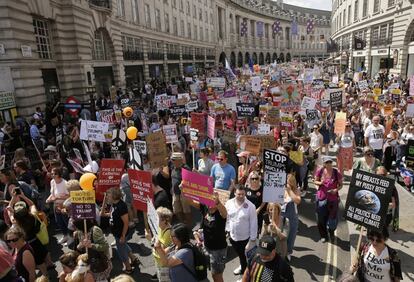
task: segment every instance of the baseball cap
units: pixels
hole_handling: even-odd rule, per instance
[[[257,249],[257,253],[263,255],[267,256],[270,255],[273,250],[275,250],[276,246],[276,241],[269,235],[265,235],[259,240],[259,244]]]
[[[329,162],[333,162],[333,159],[329,156],[324,156],[323,159],[323,163]]]

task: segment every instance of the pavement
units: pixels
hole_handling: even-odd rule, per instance
[[[290,264],[293,269],[295,281],[334,281],[344,272],[348,270],[357,244],[359,233],[356,229],[356,225],[343,220],[342,216],[350,180],[349,176],[344,179],[344,185],[340,192],[341,200],[339,216],[341,217],[337,228],[335,242],[320,243],[319,233],[316,224],[314,196],[315,190],[312,184],[307,195],[303,198],[301,203],[298,207],[299,213],[299,227],[293,255]],[[392,247],[397,249],[402,262],[404,281],[414,281],[414,228],[414,208],[413,204],[414,196],[397,183],[400,200],[400,230],[390,233],[390,238],[387,243]],[[149,243],[144,237],[143,218],[136,227],[135,233],[129,243],[134,252],[138,255],[142,263],[140,270],[136,270],[132,275],[136,281],[143,282],[151,281],[151,277],[155,272],[155,267]],[[224,274],[224,281],[236,281],[241,277],[232,275],[233,270],[240,265],[236,255],[229,243],[228,254],[228,260]],[[66,247],[62,248],[56,244],[61,235],[54,235],[51,239],[50,249],[53,261],[57,261],[59,256],[68,250]],[[113,269],[111,277],[114,277],[122,272],[122,266],[116,256],[116,252],[113,247]],[[57,281],[57,272],[62,270],[60,264],[56,262],[56,271],[50,271],[50,281]],[[197,210],[193,210],[194,222],[200,222],[200,216]],[[112,243],[113,237],[108,234],[108,242]]]

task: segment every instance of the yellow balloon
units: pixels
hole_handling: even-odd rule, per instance
[[[124,116],[128,118],[132,117],[133,113],[133,109],[130,107],[125,107],[123,110],[123,112]]]
[[[94,190],[94,185],[93,187],[94,182],[97,178],[95,174],[91,173],[84,173],[80,178],[79,183],[82,189],[85,190]]]
[[[127,129],[126,134],[129,140],[135,140],[137,136],[138,130],[136,127],[132,126]]]

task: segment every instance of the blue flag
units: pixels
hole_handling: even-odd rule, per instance
[[[291,26],[291,34],[294,35],[298,35],[298,25],[295,19],[293,19]]]
[[[249,54],[249,67],[252,72],[253,72],[253,61],[251,56]]]

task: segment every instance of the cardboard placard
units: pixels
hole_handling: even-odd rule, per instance
[[[168,150],[166,146],[165,138],[162,132],[158,131],[147,135],[146,138],[148,157],[151,167],[152,168],[158,168],[167,165],[168,161]]]
[[[237,112],[237,116],[240,117],[253,117],[255,112],[255,105],[252,103],[238,103],[236,104]]]
[[[237,135],[236,131],[228,129],[224,129],[223,131],[223,135],[222,137],[224,142],[229,142],[227,143],[235,144],[237,139]]]
[[[354,170],[351,181],[345,206],[344,215],[345,219],[370,229],[375,229],[381,232],[385,223],[388,207],[391,200],[392,192],[394,188],[395,181],[392,179],[360,170]]]
[[[113,187],[119,187],[125,164],[125,160],[117,159],[102,159],[100,166],[98,181],[98,184],[96,192],[96,196],[97,200],[102,200],[105,192],[109,189]]]
[[[386,116],[391,115],[393,113],[392,109],[393,111],[393,106],[388,104],[389,105],[384,105],[383,110],[383,114]]]
[[[250,152],[253,155],[259,155],[261,147],[261,140],[260,140],[254,136],[250,136],[244,135],[240,140],[240,147],[242,150]]]
[[[215,205],[213,198],[213,179],[211,176],[203,175],[199,173],[189,171],[185,169],[182,169],[182,192],[184,196],[188,198],[196,201],[210,207]]]
[[[225,205],[228,200],[229,200],[230,196],[230,191],[226,190],[218,189],[219,188],[214,188],[214,192],[217,193],[218,193],[219,199],[222,204]]]
[[[284,203],[284,194],[287,178],[286,168],[288,160],[288,157],[275,151],[266,149],[263,154],[264,170],[263,195],[263,202]]]
[[[133,199],[133,206],[138,210],[146,212],[147,210],[147,198],[153,199],[152,179],[151,172],[147,171],[143,171],[131,169],[128,169],[128,174],[130,183],[130,187]]]
[[[71,215],[74,220],[85,219],[96,219],[96,206],[95,193],[93,190],[89,191],[85,190],[78,191],[70,191],[71,209]]]
[[[271,125],[278,125],[280,122],[280,109],[276,107],[270,107],[267,112],[266,121]]]

